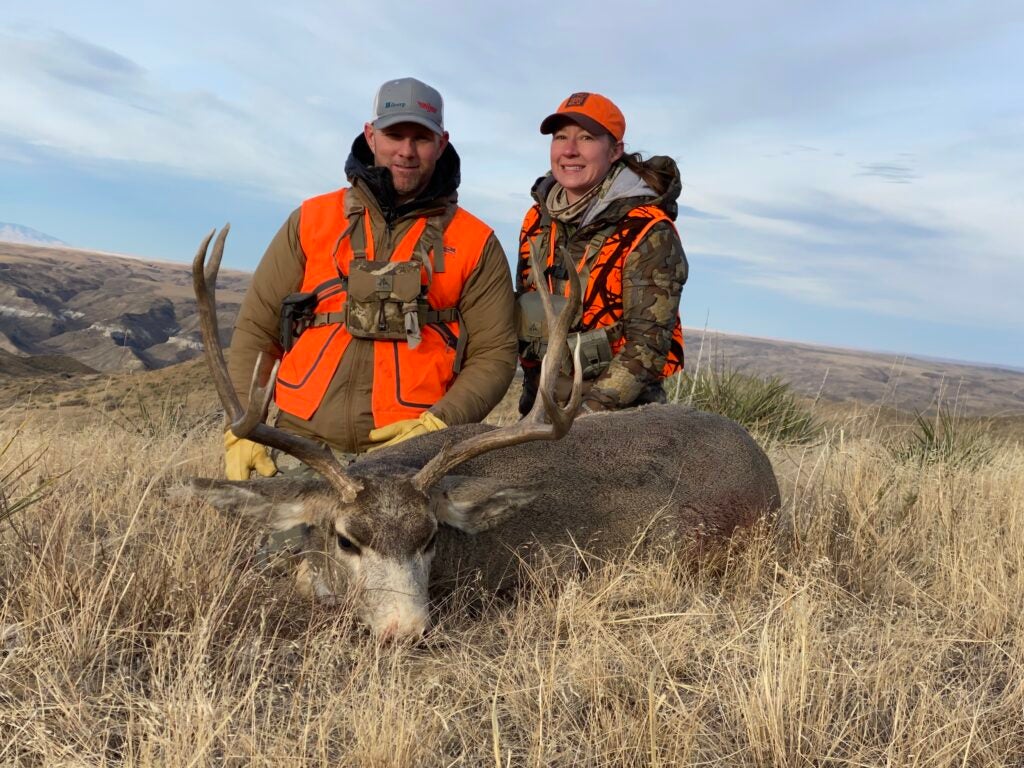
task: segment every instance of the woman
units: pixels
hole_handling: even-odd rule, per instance
[[[581,332],[584,369],[583,412],[610,410],[666,400],[661,381],[683,368],[683,339],[677,307],[689,267],[674,224],[681,185],[678,169],[672,158],[657,156],[644,161],[639,154],[624,153],[625,120],[620,110],[605,96],[586,92],[572,94],[539,126],[542,134],[551,135],[550,172],[536,182],[531,193],[537,203],[527,212],[521,233],[517,278],[521,362],[525,373],[520,412],[526,414],[535,400],[543,341],[539,337],[529,257],[534,248],[554,294],[567,294],[568,268],[576,268],[584,291],[582,318],[573,330]]]

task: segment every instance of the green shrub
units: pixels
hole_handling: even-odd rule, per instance
[[[666,382],[666,389],[672,402],[683,402],[698,409],[719,414],[739,423],[764,440],[771,442],[806,442],[813,439],[820,429],[810,408],[800,401],[789,385],[776,377],[755,377],[720,365],[698,371],[694,376],[685,372]]]
[[[939,408],[932,418],[918,412],[909,431],[891,447],[894,456],[902,461],[923,464],[946,464],[956,467],[976,467],[988,462],[995,448],[986,422],[968,422],[961,414],[947,408]]]
[[[42,456],[42,450],[19,461],[8,458],[7,454],[17,436],[17,432],[8,442],[0,447],[0,523],[12,517],[24,509],[39,501],[48,492],[50,483],[43,483],[28,491],[22,491],[21,486],[26,475],[31,471]]]

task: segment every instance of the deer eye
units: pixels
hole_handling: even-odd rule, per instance
[[[360,549],[355,543],[345,536],[339,533],[336,535],[338,546],[343,550],[356,555],[360,554]]]

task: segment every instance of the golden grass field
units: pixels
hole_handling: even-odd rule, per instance
[[[595,563],[591,575],[555,584],[545,571],[530,574],[530,586],[511,596],[460,595],[436,607],[437,626],[420,646],[378,644],[339,610],[308,603],[293,593],[287,575],[260,575],[247,562],[258,533],[170,491],[189,477],[220,475],[220,415],[207,394],[187,400],[184,385],[142,414],[106,408],[0,411],[0,472],[9,508],[45,481],[43,498],[0,522],[0,766],[618,766],[1024,766],[1024,460],[1019,433],[991,435],[991,453],[977,464],[899,460],[888,446],[904,438],[866,406],[829,407],[823,437],[811,445],[769,447],[784,496],[779,520],[745,535],[732,553],[715,564],[677,562],[669,555],[646,561]]]

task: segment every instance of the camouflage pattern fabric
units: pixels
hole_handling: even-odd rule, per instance
[[[657,224],[625,260],[621,276],[622,334],[625,343],[606,371],[596,379],[587,397],[588,406],[594,409],[615,409],[635,404],[640,395],[654,385],[659,390],[663,371],[670,354],[682,361],[682,349],[673,349],[673,335],[682,288],[686,278],[685,255],[677,233],[668,224]]]
[[[662,221],[649,228],[625,259],[601,259],[599,264],[583,265],[583,274],[590,277],[584,301],[584,320],[575,330],[587,330],[621,318],[616,353],[609,367],[585,387],[584,405],[591,410],[616,409],[649,402],[663,402],[665,398],[661,385],[666,370],[681,367],[684,350],[674,337],[682,288],[688,276],[687,259],[678,235],[670,222]],[[555,222],[556,250],[566,249],[572,263],[579,269],[584,258],[592,258],[587,246],[604,231],[621,240],[621,249],[610,239],[604,245],[615,246],[611,253],[628,251],[641,227],[624,220],[636,207],[658,206],[671,216],[676,210],[675,200],[680,188],[678,180],[658,198],[629,198],[615,201],[594,221],[579,229],[563,222]],[[531,240],[541,247],[540,253],[548,253],[550,230],[541,229],[539,216],[528,216],[520,241],[520,256],[517,266],[517,294],[530,289],[529,244]],[[534,401],[540,368],[524,359],[524,393],[519,409],[524,414]],[[540,207],[551,176],[539,181],[533,191]],[[607,271],[590,275],[589,268]]]
[[[425,300],[418,301],[421,289],[421,266],[419,262],[373,262],[362,260],[353,260],[350,264],[348,299],[345,304],[345,323],[352,335],[360,338],[405,340],[407,336],[406,312],[418,313],[420,303],[429,308]]]

